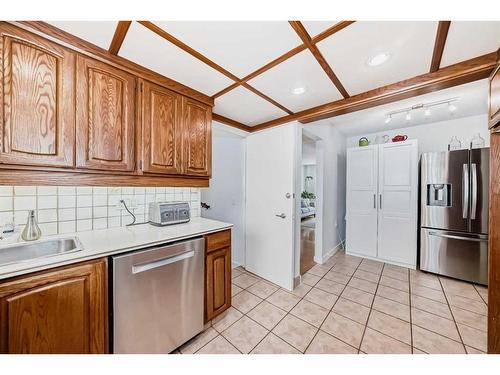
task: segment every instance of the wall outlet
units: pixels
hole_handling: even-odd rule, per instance
[[[129,210],[133,210],[138,208],[138,201],[135,199],[123,199]],[[125,206],[120,202],[118,202],[115,207],[118,210],[125,210]]]

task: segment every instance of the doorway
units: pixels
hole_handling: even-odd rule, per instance
[[[300,168],[301,174],[300,206],[299,210],[300,220],[300,275],[303,275],[315,265],[318,258],[316,255],[321,253],[321,243],[320,245],[321,230],[319,230],[321,223],[321,198],[322,182],[320,185],[320,178],[322,181],[321,164],[321,154],[319,145],[320,139],[304,130],[302,132],[301,164]]]

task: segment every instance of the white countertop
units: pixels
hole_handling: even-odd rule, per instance
[[[77,237],[83,245],[83,250],[71,253],[46,257],[0,266],[0,279],[2,279],[69,264],[102,257],[160,244],[184,239],[231,228],[233,224],[197,217],[186,223],[160,227],[147,224],[82,232],[51,236],[42,236],[41,241],[51,238],[58,238]],[[20,234],[16,234],[13,239],[0,240],[0,252],[3,246],[22,241],[18,239]]]

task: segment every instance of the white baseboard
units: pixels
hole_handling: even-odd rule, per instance
[[[231,263],[232,268],[236,268],[240,266],[244,266],[244,265],[234,261],[232,261],[232,265]]]
[[[412,264],[399,262],[375,257],[368,256],[351,252],[350,252],[346,250],[346,254],[349,255],[361,258],[365,258],[367,259],[385,263],[398,266],[407,268],[415,270],[417,269],[416,264]]]
[[[332,256],[340,249],[342,248],[342,242],[338,244],[335,247],[325,254],[319,259],[317,258],[319,257],[314,256],[314,261],[317,263],[322,264],[325,262]]]

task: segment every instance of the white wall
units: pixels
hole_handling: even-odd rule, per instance
[[[318,184],[322,182],[323,192],[323,203],[322,207],[318,207],[318,215],[322,215],[323,219],[323,230],[321,234],[323,245],[323,257],[324,259],[332,253],[332,250],[337,249],[340,242],[344,239],[345,229],[345,221],[344,223],[345,212],[345,137],[333,127],[329,124],[313,124],[304,125],[304,129],[322,139],[317,145],[321,148],[318,152],[323,153],[323,181],[318,180]]]
[[[225,131],[223,127],[214,128],[212,142],[212,177],[210,181],[210,187],[201,189],[201,201],[211,205],[211,209],[208,210],[202,209],[200,216],[228,222],[234,224],[232,232],[232,258],[233,266],[245,264],[245,145],[246,141],[245,138],[230,131]]]
[[[386,134],[391,137],[397,134],[406,134],[412,139],[418,139],[419,153],[442,151],[446,151],[450,140],[455,134],[462,144],[462,148],[467,149],[472,138],[476,133],[480,133],[481,137],[485,139],[485,146],[489,148],[489,134],[487,122],[487,115],[472,116],[410,127],[402,128],[384,132],[373,133],[365,135],[354,136],[347,139],[347,147],[354,147],[358,146],[359,137],[366,136],[372,143],[376,136]]]

